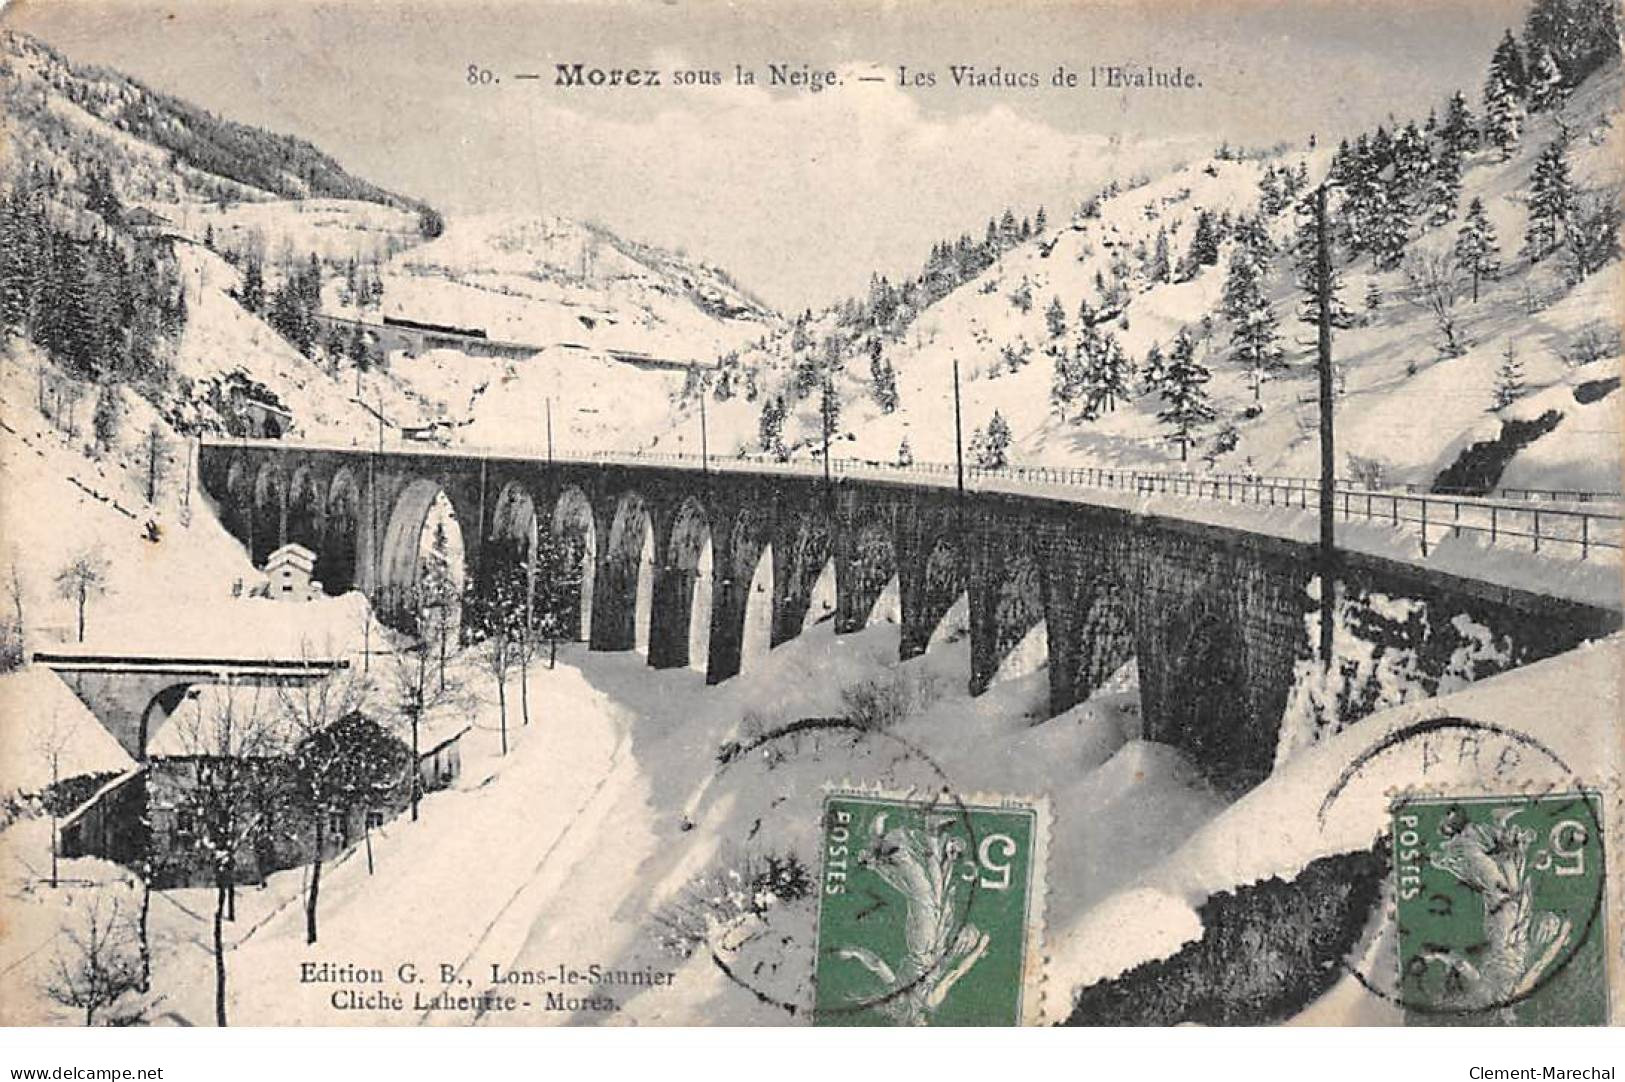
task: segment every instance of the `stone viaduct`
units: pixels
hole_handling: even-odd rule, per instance
[[[682,667],[702,648],[708,682],[726,680],[740,672],[748,608],[770,603],[771,647],[801,634],[818,582],[833,577],[835,632],[860,630],[889,586],[900,600],[900,654],[905,659],[925,651],[948,610],[963,596],[969,607],[970,692],[984,691],[1007,656],[1041,622],[1047,627],[1049,710],[1056,714],[1084,700],[1129,659],[1138,659],[1144,736],[1185,748],[1222,789],[1240,792],[1268,775],[1296,661],[1310,655],[1305,616],[1314,610],[1315,548],[1294,540],[1051,496],[967,493],[929,484],[839,475],[834,482],[796,474],[573,460],[553,462],[448,450],[324,448],[272,441],[203,443],[199,458],[202,483],[227,527],[260,561],[280,543],[295,541],[319,553],[318,577],[329,592],[364,590],[387,623],[407,622],[401,598],[417,579],[424,520],[443,492],[462,532],[467,582],[487,585],[541,528],[578,539],[584,556],[577,631],[595,651],[631,650],[644,634],[651,667]],[[1488,629],[1518,664],[1555,654],[1619,626],[1619,612],[1518,591],[1382,558],[1345,553],[1340,571],[1345,591],[1418,599],[1446,625],[1459,613]]]

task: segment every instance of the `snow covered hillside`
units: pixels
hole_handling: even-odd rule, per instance
[[[114,388],[123,422],[112,444],[96,451],[92,420],[97,397],[53,375],[37,351],[12,338],[0,358],[0,571],[8,610],[15,606],[29,650],[72,639],[76,635],[74,605],[57,590],[56,576],[70,562],[84,555],[104,565],[103,587],[91,598],[87,623],[94,629],[103,613],[144,610],[228,598],[232,583],[254,573],[240,544],[224,530],[196,486],[189,449],[148,403],[129,392]],[[148,502],[148,479],[153,479],[154,499]]]
[[[908,298],[930,291],[938,254],[917,283],[872,282],[869,296],[812,316],[735,361],[747,379],[719,373],[709,414],[713,448],[772,451],[766,408],[783,395],[782,453],[816,454],[824,425],[820,383],[828,373],[838,404],[833,455],[894,462],[904,441],[914,460],[953,461],[952,368],[959,363],[967,442],[998,413],[1011,430],[1010,462],[1181,468],[1181,449],[1161,414],[1169,405],[1147,382],[1153,348],[1167,358],[1182,327],[1194,338],[1194,360],[1212,373],[1205,387],[1212,416],[1196,426],[1187,457],[1192,467],[1305,475],[1317,470],[1314,329],[1297,321],[1302,301],[1293,270],[1293,237],[1301,222],[1281,188],[1300,192],[1328,176],[1342,132],[1320,132],[1317,146],[1248,154],[1226,150],[1160,177],[1127,181],[1086,200],[1069,220],[1052,213],[1045,227],[1007,231],[1008,219],[969,245],[992,264],[916,312]],[[1623,79],[1617,60],[1593,74],[1558,108],[1532,112],[1508,153],[1468,135],[1447,215],[1418,190],[1408,236],[1386,260],[1340,247],[1337,257],[1349,325],[1335,335],[1340,473],[1391,483],[1432,485],[1471,444],[1500,437],[1503,424],[1556,412],[1557,420],[1504,463],[1491,485],[1618,490],[1619,340],[1612,323],[1623,282],[1618,260],[1606,259],[1578,282],[1556,251],[1533,263],[1524,249],[1536,162],[1560,139],[1575,197],[1617,191],[1623,142],[1616,120]],[[1056,400],[1057,354],[1077,358],[1083,320],[1120,347],[1128,378],[1102,409]],[[1238,321],[1225,313],[1230,267],[1243,247],[1261,263],[1260,292],[1283,356],[1257,379],[1238,343]],[[1451,252],[1479,199],[1498,250],[1499,273],[1476,282],[1458,258],[1445,267],[1441,289],[1427,288],[1428,257]],[[1402,128],[1403,117],[1376,142],[1418,136],[1426,156],[1444,157],[1438,115],[1426,127]],[[894,380],[896,408],[888,413],[883,383]],[[1440,342],[1443,318],[1452,323],[1448,348]]]
[[[133,200],[167,202],[327,196],[415,208],[421,205],[347,174],[337,162],[304,141],[231,122],[112,70],[75,64],[54,49],[25,33],[0,31],[0,101],[5,102],[6,133],[13,159],[60,171],[66,179],[117,165],[118,183]]]
[[[719,354],[763,335],[777,324],[770,310],[735,283],[726,272],[697,260],[624,240],[602,226],[555,217],[492,215],[453,218],[445,234],[395,260],[386,270],[383,314],[483,329],[492,338],[528,343],[630,351],[677,361],[709,364]]]
[[[227,390],[288,412],[285,435],[343,441],[377,438],[398,439],[399,429],[441,420],[452,438],[540,450],[546,399],[553,398],[559,445],[630,448],[643,444],[684,382],[683,364],[704,362],[774,330],[778,318],[719,267],[617,236],[604,227],[540,215],[471,217],[447,224],[437,211],[349,175],[333,160],[305,142],[229,122],[109,70],[78,65],[26,34],[7,31],[0,41],[0,99],[6,103],[4,177],[19,196],[42,201],[37,219],[80,239],[112,236],[130,252],[146,252],[185,286],[172,364],[180,385],[142,391],[172,422],[205,430],[234,430]],[[370,331],[361,345],[312,327],[317,316],[349,317],[375,326],[388,317],[477,329],[488,338],[534,346],[539,357],[495,359],[445,349],[411,357]],[[665,367],[616,363],[616,356],[665,362]],[[299,304],[277,305],[297,291]]]

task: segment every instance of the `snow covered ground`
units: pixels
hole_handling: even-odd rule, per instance
[[[73,408],[51,411],[61,417],[72,414],[74,435],[49,421],[37,406],[42,358],[13,338],[0,353],[0,550],[0,569],[10,607],[13,569],[20,587],[23,616],[33,647],[76,637],[74,604],[59,594],[54,578],[70,559],[86,553],[107,561],[106,593],[92,597],[87,607],[87,628],[93,628],[103,613],[183,605],[228,598],[232,583],[254,575],[246,554],[209,511],[189,472],[196,469],[194,450],[162,424],[163,474],[155,504],[146,502],[147,436],[158,417],[148,404],[133,394],[120,392],[124,407],[122,434],[112,451],[87,455],[96,393],[88,389]],[[157,540],[149,540],[148,521],[158,526]]]
[[[640,655],[564,650],[558,668],[531,671],[531,725],[510,718],[511,753],[499,756],[490,679],[465,659],[453,672],[479,691],[459,782],[425,801],[420,822],[397,819],[372,835],[372,866],[360,846],[324,870],[319,945],[304,945],[303,868],[239,891],[239,917],[229,930],[230,1013],[234,1023],[524,1024],[793,1024],[803,1018],[778,1004],[809,1006],[816,897],[772,900],[763,914],[745,915],[704,891],[770,855],[794,854],[816,874],[820,800],[829,784],[930,791],[940,773],[956,791],[1046,798],[1052,822],[1046,898],[1045,1017],[1065,1018],[1075,988],[1171,953],[1202,932],[1195,908],[1213,892],[1296,872],[1315,857],[1369,847],[1386,818],[1386,792],[1416,779],[1415,756],[1378,757],[1323,819],[1316,814],[1350,760],[1415,719],[1453,713],[1524,732],[1600,781],[1618,766],[1596,760],[1618,718],[1608,696],[1552,716],[1545,706],[1572,686],[1608,687],[1625,643],[1617,638],[1495,678],[1448,697],[1389,710],[1295,756],[1262,785],[1227,809],[1174,749],[1139,740],[1132,669],[1074,711],[1043,721],[1043,672],[1003,678],[976,700],[960,684],[968,643],[951,633],[921,658],[896,666],[897,626],[883,621],[838,639],[826,621],[770,654],[745,675],[709,689],[694,672],[649,670]],[[42,884],[49,839],[35,818],[0,833],[6,896],[20,917],[0,951],[6,981],[25,980],[51,957],[53,930],[94,897],[138,898],[124,871],[91,859],[66,862],[63,888]],[[174,890],[153,903],[156,1021],[211,1022],[210,891]],[[920,709],[883,733],[816,732],[766,741],[746,756],[718,761],[726,742],[759,738],[796,719],[840,713],[841,689],[872,680],[912,680]],[[497,981],[499,973],[566,968],[674,972],[670,985],[581,991],[615,998],[617,1009],[545,1009],[542,992]],[[321,962],[385,970],[385,990],[404,997],[382,1009],[337,1010],[332,995],[357,986],[301,979],[302,965]],[[1342,985],[1305,1013],[1305,1022],[1395,1021],[1381,1004]],[[685,900],[714,898],[703,945],[685,957],[671,948]],[[530,1007],[483,1012],[429,1007],[435,995],[474,996],[489,992],[516,996]],[[1427,776],[1431,785],[1480,783],[1488,766],[1452,758]],[[39,1020],[41,1005],[28,997],[8,997],[8,1021]],[[1509,784],[1548,781],[1540,763],[1526,763]],[[416,966],[417,983],[396,980],[402,962]]]
[[[1277,251],[1266,281],[1289,366],[1264,382],[1256,403],[1249,373],[1231,359],[1230,327],[1218,311],[1233,242],[1189,281],[1152,282],[1139,270],[1143,254],[1165,229],[1173,260],[1188,249],[1198,212],[1253,214],[1264,168],[1305,169],[1312,183],[1324,176],[1339,133],[1324,133],[1318,149],[1294,148],[1264,160],[1199,160],[1099,201],[1099,216],[1067,220],[1053,208],[1048,231],[1005,251],[993,265],[920,313],[900,340],[883,338],[884,355],[896,371],[900,407],[885,414],[871,397],[866,330],[853,330],[833,312],[814,315],[808,348],[797,355],[787,333],[741,355],[746,365],[759,367],[765,396],[784,392],[791,406],[783,439],[798,456],[818,453],[822,427],[817,393],[798,398],[788,387],[795,359],[821,350],[828,336],[858,336],[857,348],[834,383],[843,405],[834,445],[837,457],[894,462],[905,438],[916,462],[953,462],[953,367],[959,364],[966,439],[998,412],[1013,429],[1012,463],[1182,468],[1181,454],[1155,416],[1164,403],[1141,392],[1094,421],[1062,420],[1052,408],[1047,306],[1056,298],[1066,314],[1069,344],[1081,300],[1101,309],[1097,274],[1110,279],[1114,262],[1132,268],[1120,314],[1104,325],[1138,364],[1154,342],[1165,351],[1181,326],[1197,332],[1204,315],[1215,321],[1197,352],[1214,377],[1207,386],[1217,416],[1190,454],[1190,468],[1201,470],[1210,452],[1216,469],[1312,477],[1318,470],[1313,334],[1297,321],[1299,302],[1287,253],[1294,215],[1287,211],[1267,223]],[[1574,287],[1565,282],[1556,256],[1533,265],[1522,255],[1531,164],[1560,131],[1552,115],[1532,118],[1515,153],[1504,163],[1493,150],[1474,151],[1465,162],[1460,207],[1482,197],[1497,236],[1504,273],[1471,299],[1459,281],[1453,310],[1466,351],[1443,360],[1435,323],[1401,269],[1374,270],[1367,256],[1341,267],[1344,303],[1357,315],[1356,326],[1336,333],[1338,470],[1380,469],[1384,482],[1428,486],[1470,443],[1499,435],[1503,421],[1559,410],[1561,423],[1511,458],[1502,485],[1619,491],[1619,393],[1582,403],[1574,390],[1620,376],[1618,336],[1599,351],[1576,351],[1576,342],[1615,321],[1622,278],[1616,261]],[[1572,138],[1567,154],[1577,185],[1602,189],[1617,186],[1621,136],[1616,119],[1622,76],[1617,62],[1601,70],[1576,91],[1561,116]],[[708,403],[713,450],[756,449],[763,397]],[[1524,368],[1523,398],[1494,410],[1496,373],[1509,348]],[[1449,249],[1461,224],[1461,214],[1416,236],[1409,252]],[[698,407],[690,401],[671,421],[673,431],[690,427]],[[1217,436],[1234,425],[1234,448],[1215,448]]]
[[[442,961],[458,968],[452,993],[471,994],[489,985],[493,967],[591,966],[677,970],[676,984],[634,997],[612,1016],[555,1010],[485,1015],[485,1021],[532,1024],[569,1021],[784,1022],[793,1019],[720,975],[703,949],[685,962],[662,945],[670,930],[659,915],[698,875],[734,867],[753,855],[794,853],[815,872],[820,801],[828,783],[925,786],[927,758],[962,791],[1048,796],[1055,819],[1079,826],[1056,834],[1050,862],[1050,919],[1064,922],[1169,851],[1222,805],[1173,750],[1137,741],[1131,684],[1043,724],[1043,673],[1005,679],[975,701],[963,689],[966,641],[949,642],[901,668],[923,688],[923,708],[883,736],[812,735],[772,744],[723,768],[717,758],[723,743],[804,717],[840,712],[840,690],[865,680],[892,679],[898,628],[884,621],[859,634],[834,638],[827,622],[769,655],[752,673],[712,689],[693,671],[650,671],[641,657],[566,650],[557,669],[531,671],[532,725],[510,721],[513,752],[500,758],[488,677],[462,670],[482,690],[473,731],[464,737],[464,773],[454,789],[428,798],[420,823],[397,820],[373,836],[374,874],[358,849],[324,872],[320,945],[303,945],[302,869],[276,874],[264,889],[244,888],[230,956],[233,1019],[239,1023],[339,1022],[329,1000],[335,986],[299,982],[301,962],[335,961],[394,970],[401,961],[416,962],[431,996]],[[212,1019],[207,891],[180,890],[153,907],[163,1011],[198,1024]],[[724,950],[775,966],[760,982],[788,1002],[810,1001],[812,899],[773,909],[775,941],[746,926]],[[52,919],[84,886],[52,891],[38,882],[45,838],[31,819],[4,833],[8,891],[40,931],[5,953],[36,958]],[[402,1010],[355,1015],[379,1023],[468,1022],[468,1013]],[[73,861],[69,878],[109,883],[126,877],[98,861]]]
[[[1178,850],[1090,912],[1058,940],[1057,966],[1073,973],[1079,985],[1110,977],[1145,961],[1168,956],[1201,933],[1195,907],[1215,893],[1274,877],[1291,878],[1315,858],[1370,848],[1388,824],[1390,803],[1397,793],[1409,791],[1503,794],[1598,787],[1616,809],[1621,758],[1617,680],[1625,654],[1625,639],[1617,636],[1476,684],[1456,693],[1383,711],[1292,758],[1262,784],[1198,829]],[[1297,1019],[1304,1024],[1402,1024],[1401,1008],[1369,993],[1348,975]],[[1483,733],[1456,732],[1398,743],[1390,752],[1379,751],[1391,736],[1424,719],[1459,717],[1533,739],[1528,744]],[[1367,937],[1387,972],[1394,972],[1391,911],[1379,912]],[[1606,908],[1615,914],[1607,938],[1615,943],[1620,907],[1619,885],[1615,882]],[[1622,836],[1618,818],[1605,823],[1611,844]],[[1601,695],[1575,696],[1577,687],[1597,688]]]

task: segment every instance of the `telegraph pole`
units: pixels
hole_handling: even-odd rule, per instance
[[[702,474],[708,473],[708,443],[705,402],[705,392],[702,385],[699,399],[702,470]]]
[[[1326,186],[1322,184],[1316,191],[1314,203],[1316,239],[1315,280],[1318,330],[1317,359],[1319,386],[1319,440],[1320,444],[1319,513],[1320,612],[1319,645],[1323,668],[1329,670],[1332,663],[1333,635],[1334,578],[1337,564],[1334,542],[1335,473],[1331,315],[1332,271],[1328,235]]]
[[[960,391],[959,363],[956,353],[952,360],[956,466],[957,492],[962,499],[965,490],[961,406]]]
[[[823,399],[820,404],[823,453],[823,465],[824,479],[827,487],[831,485],[830,445],[830,425],[829,406],[834,393],[830,377],[826,375],[822,393]]]

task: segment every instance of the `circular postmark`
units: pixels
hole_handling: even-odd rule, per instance
[[[823,941],[824,928],[813,927],[812,994],[820,967],[835,960],[868,971],[875,987],[834,1004],[811,994],[798,1001],[753,976],[756,972],[711,938],[704,945],[714,968],[761,1003],[816,1022],[839,1024],[898,1012],[929,997],[963,960],[963,948],[972,932],[969,918],[982,879],[954,874],[953,869],[982,848],[975,814],[956,792],[941,764],[912,742],[892,732],[839,717],[813,717],[787,723],[725,748],[719,758],[718,775],[761,756],[770,763],[782,763],[794,755],[778,749],[809,737],[850,737],[854,742],[867,740],[891,753],[880,785],[852,782],[850,787],[824,788],[817,831],[821,858],[813,899],[821,914],[832,838],[840,840],[843,867],[852,871],[897,866],[913,882],[929,881],[945,890],[938,926],[925,948],[909,951],[906,964],[889,964],[862,947],[830,945]],[[851,918],[859,927],[873,928],[897,924],[906,919],[894,892],[866,890]],[[866,822],[853,822],[847,809],[832,807],[832,800],[874,805]]]
[[[1377,800],[1386,818],[1378,837],[1388,862],[1374,921],[1340,964],[1367,991],[1422,1021],[1517,1019],[1523,1011],[1536,1011],[1543,1022],[1577,1024],[1606,1010],[1606,988],[1600,976],[1600,931],[1605,910],[1604,837],[1597,793],[1552,749],[1531,735],[1497,724],[1448,715],[1417,720],[1389,733],[1355,757],[1328,790],[1316,813],[1321,831],[1342,834],[1344,815],[1368,823]],[[1567,983],[1561,1004],[1541,1003],[1541,993],[1561,981]]]

